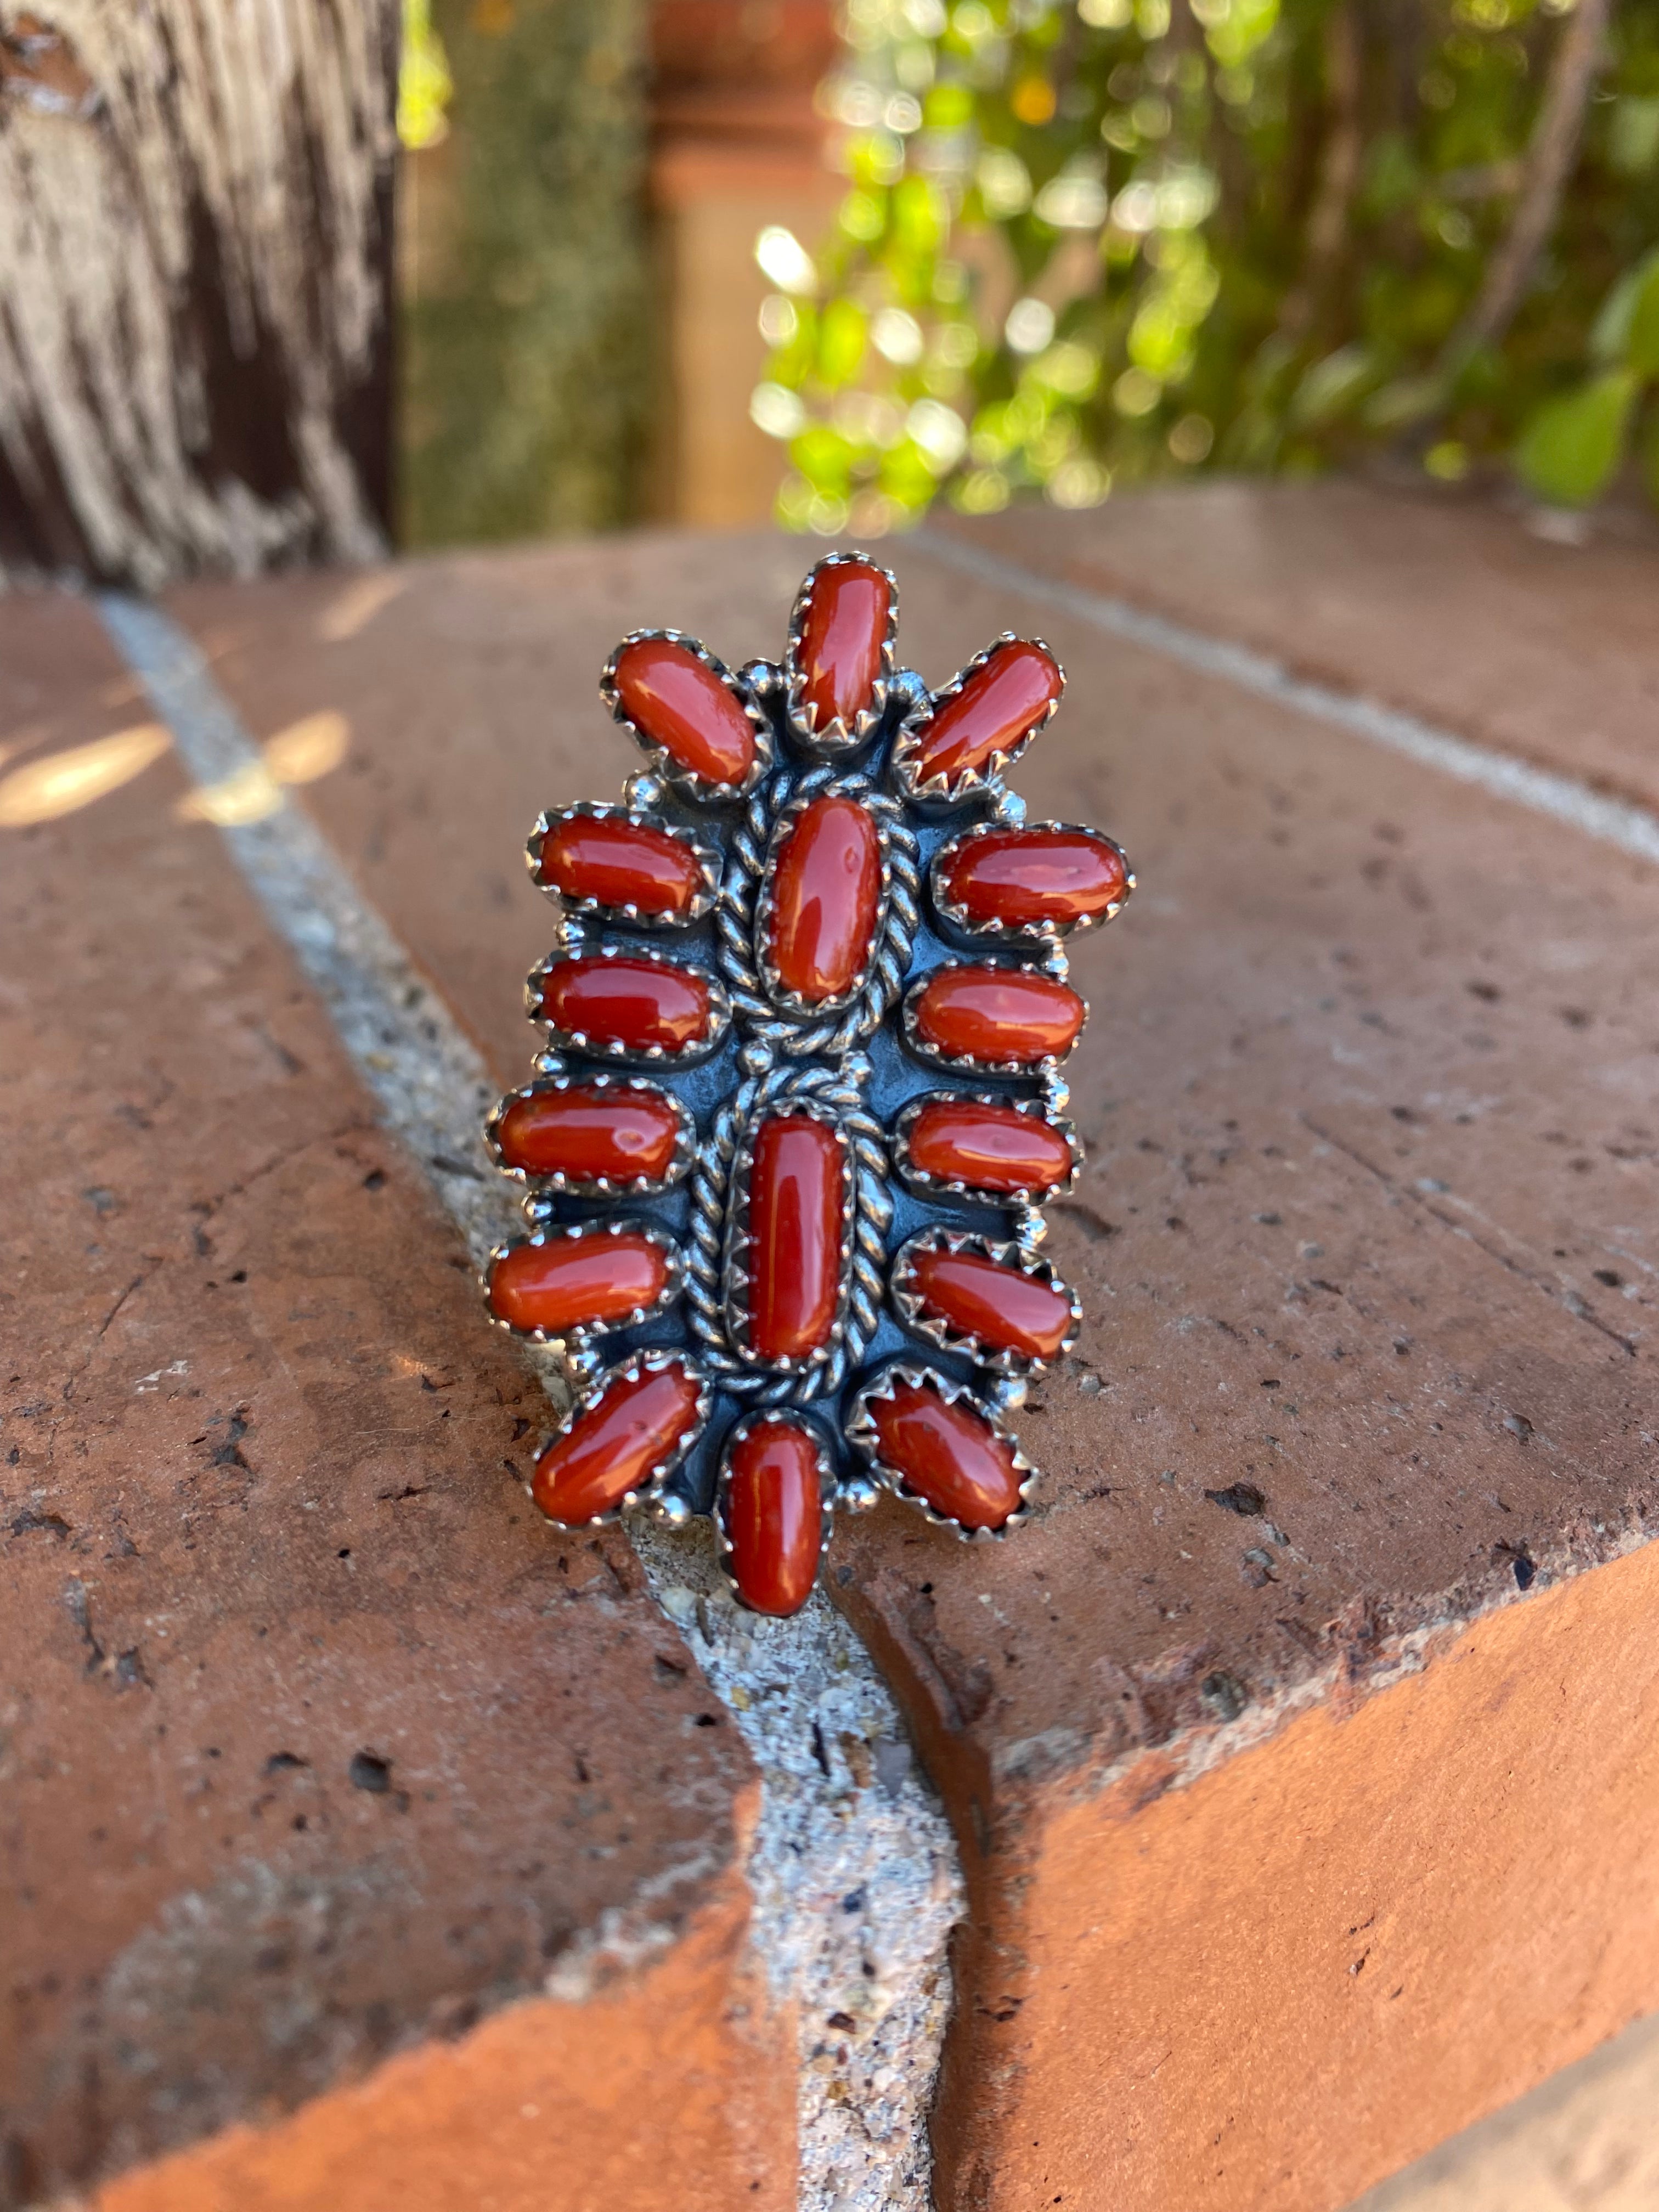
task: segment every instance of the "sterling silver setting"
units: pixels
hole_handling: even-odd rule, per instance
[[[824,1364],[844,1341],[850,1300],[854,1228],[858,1207],[858,1165],[854,1146],[836,1112],[820,1097],[809,1094],[782,1097],[753,1115],[744,1124],[737,1143],[729,1177],[722,1272],[726,1335],[748,1364],[775,1374],[792,1375]],[[837,1297],[834,1316],[826,1340],[804,1355],[763,1358],[752,1349],[750,1296],[753,1280],[749,1268],[750,1185],[755,1149],[763,1129],[769,1122],[795,1116],[809,1119],[833,1132],[839,1152],[841,1190]]]
[[[486,1148],[498,1170],[531,1189],[526,1207],[550,1195],[606,1198],[635,1196],[668,1189],[683,1180],[695,1158],[696,1121],[683,1100],[658,1085],[641,1077],[586,1072],[579,1076],[551,1072],[504,1096],[483,1124]],[[660,1178],[643,1176],[623,1179],[577,1177],[557,1171],[544,1175],[506,1161],[501,1150],[501,1128],[509,1109],[519,1102],[570,1093],[574,1091],[624,1097],[637,1093],[669,1104],[676,1117],[677,1129],[673,1152],[666,1171]]]
[[[645,1478],[622,1494],[614,1505],[588,1520],[566,1523],[548,1514],[552,1527],[568,1532],[595,1526],[612,1525],[643,1502],[654,1500],[697,1444],[708,1425],[713,1397],[696,1360],[681,1348],[668,1350],[639,1352],[596,1373],[575,1397],[566,1416],[542,1442],[537,1455],[538,1470],[549,1452],[599,1407],[611,1386],[620,1380],[635,1381],[646,1373],[681,1366],[698,1389],[692,1420],[665,1454],[647,1470]],[[539,1511],[533,1480],[523,1487]]]
[[[878,728],[885,713],[894,672],[897,624],[898,589],[893,573],[861,553],[835,553],[823,557],[809,573],[794,600],[787,631],[787,647],[782,672],[791,732],[802,750],[823,758],[839,758],[860,750]],[[817,726],[817,708],[803,701],[806,678],[800,664],[800,653],[815,586],[824,574],[846,567],[870,568],[884,578],[890,595],[885,635],[880,648],[879,672],[866,704],[855,713],[851,729],[838,717],[820,730]]]
[[[954,930],[975,939],[1000,940],[1022,945],[1049,944],[1111,921],[1122,911],[1136,884],[1121,847],[1103,831],[1077,824],[1058,822],[1012,823],[1000,819],[980,823],[940,846],[929,868],[929,894],[935,912]],[[1029,925],[1007,924],[1000,920],[975,921],[949,894],[945,879],[952,864],[964,848],[989,837],[1045,832],[1082,836],[1110,848],[1125,868],[1124,895],[1097,914]]]
[[[579,801],[562,807],[543,811],[526,842],[526,855],[532,880],[546,896],[557,901],[565,913],[583,920],[664,929],[684,928],[704,918],[712,908],[719,890],[720,859],[718,849],[690,830],[653,812],[605,802]],[[617,821],[670,837],[686,848],[697,865],[701,884],[683,911],[643,909],[632,904],[613,907],[588,897],[570,898],[543,874],[544,842],[556,826],[571,818]]]
[[[533,968],[526,981],[526,1006],[530,1018],[545,1030],[555,1050],[635,1066],[690,1066],[708,1058],[720,1047],[732,1020],[731,1000],[718,975],[709,968],[690,959],[673,957],[651,945],[586,940],[580,933],[566,926],[562,943]],[[589,961],[640,963],[693,975],[708,992],[708,1024],[702,1034],[676,1050],[659,1044],[636,1047],[623,1040],[602,1037],[561,1028],[542,1008],[542,994],[548,978],[561,967]]]
[[[715,923],[721,965],[739,1016],[760,1042],[792,1057],[842,1055],[878,1026],[901,988],[918,922],[919,872],[916,848],[898,802],[861,774],[845,775],[823,768],[807,774],[781,803],[791,827],[815,797],[854,796],[865,805],[876,827],[881,855],[882,890],[868,958],[858,988],[834,1004],[807,1001],[784,992],[769,957],[770,882],[783,835],[775,812],[781,801],[764,790],[757,794],[734,837]]]
[[[1038,1207],[1073,1190],[1085,1157],[1073,1124],[1059,1110],[1049,1110],[1045,1099],[1017,1099],[987,1091],[935,1091],[914,1097],[901,1110],[891,1135],[890,1148],[894,1168],[907,1187],[921,1197],[964,1199],[981,1204],[1021,1208]],[[962,1103],[1012,1111],[1062,1136],[1069,1150],[1071,1165],[1065,1178],[1051,1185],[1015,1187],[1006,1190],[937,1177],[916,1164],[911,1150],[910,1137],[918,1117],[929,1105]]]
[[[1080,1302],[1048,1262],[1035,1257],[1021,1241],[997,1242],[959,1230],[935,1227],[917,1232],[901,1247],[892,1263],[890,1289],[894,1310],[908,1330],[945,1351],[965,1355],[990,1372],[1026,1376],[1041,1373],[1074,1348],[1082,1317]],[[922,1252],[938,1250],[982,1258],[1042,1284],[1068,1301],[1070,1318],[1063,1340],[1052,1354],[1035,1355],[992,1345],[978,1336],[957,1330],[943,1316],[928,1311],[911,1280],[915,1258]]]
[[[892,762],[895,781],[908,798],[926,809],[954,808],[976,797],[1000,798],[1002,772],[1019,758],[1056,714],[1064,695],[1066,675],[1057,657],[1042,638],[1022,639],[1012,631],[1005,631],[969,660],[953,680],[907,714],[894,744]],[[1042,714],[1006,750],[993,750],[983,765],[959,771],[953,781],[939,772],[918,780],[918,756],[923,738],[941,708],[959,695],[1004,646],[1021,643],[1035,645],[1052,661],[1058,676],[1056,695]]]
[[[562,821],[617,820],[670,837],[696,857],[696,889],[681,910],[656,910],[652,856],[617,845],[614,882],[632,901],[562,900],[550,951],[528,979],[527,1010],[545,1036],[531,1081],[501,1101],[485,1127],[489,1156],[520,1185],[532,1243],[579,1242],[642,1231],[666,1260],[659,1296],[607,1322],[577,1314],[556,1341],[579,1395],[553,1443],[581,1427],[619,1382],[682,1365],[696,1387],[694,1417],[672,1446],[617,1493],[635,1467],[623,1422],[607,1462],[586,1454],[531,1484],[532,1497],[604,1507],[599,1522],[638,1510],[671,1528],[713,1516],[723,1572],[741,1601],[745,1571],[765,1611],[765,1537],[735,1565],[728,1526],[732,1451],[762,1423],[787,1423],[811,1436],[819,1479],[820,1559],[839,1516],[897,1498],[968,1541],[998,1538],[1028,1517],[1036,1475],[1006,1425],[1026,1379],[1063,1358],[1077,1340],[1078,1302],[1041,1256],[1044,1204],[1073,1190],[1082,1163],[1058,1050],[993,1062],[927,1044],[916,1006],[933,978],[969,969],[1069,984],[1066,938],[1119,912],[1134,878],[1106,912],[1069,921],[1041,875],[985,881],[980,921],[950,897],[945,872],[975,841],[1025,824],[1025,806],[1001,778],[1056,711],[1064,679],[1054,659],[1056,697],[976,768],[921,778],[917,764],[932,721],[1014,637],[1005,632],[936,695],[896,656],[896,590],[890,572],[860,555],[830,554],[815,566],[797,597],[783,660],[723,661],[678,629],[634,630],[605,665],[600,696],[644,756],[625,781],[623,805],[583,800],[544,812],[529,841],[532,874],[545,891],[544,844]],[[830,1233],[838,1227],[835,1311],[822,1343],[765,1360],[754,1351],[755,1237],[797,1234],[751,1206],[756,1146],[769,1119],[797,1115],[835,1132],[840,1158],[839,1221],[819,1208],[827,1301]],[[826,797],[857,805],[873,827],[881,878],[860,972],[832,998],[815,1001],[786,987],[774,953],[780,866],[808,806]],[[562,1027],[541,1007],[547,981],[573,962],[630,962],[694,980],[707,995],[704,1027],[683,1047]],[[1052,1134],[1052,1183],[1008,1189],[928,1173],[914,1158],[914,1134],[929,1105],[998,1109]],[[1066,1305],[1046,1302],[1027,1338],[1055,1346],[1036,1357],[997,1341],[995,1298],[960,1307],[990,1334],[952,1324],[919,1296],[913,1268],[926,1250],[968,1255],[1054,1291]],[[581,1159],[619,1156],[623,1133],[602,1108],[632,1097],[672,1101],[672,1152],[661,1174],[586,1177]],[[906,1386],[933,1390],[956,1415],[901,1449],[909,1472],[884,1459],[874,1418],[884,1396]],[[616,676],[622,653],[644,639],[679,647],[723,689],[724,699],[684,665],[628,688],[656,735],[624,708]],[[502,1127],[515,1104],[582,1090],[595,1105],[568,1133],[556,1115],[514,1139],[516,1154],[552,1163],[545,1173],[507,1162]],[[815,927],[847,931],[865,870],[814,870],[810,898],[830,902]],[[741,711],[754,748],[745,772],[728,783],[688,769],[667,750],[736,756],[729,698]],[[851,562],[867,567],[872,582],[848,593],[836,579]],[[661,1392],[659,1436],[690,1400]],[[807,1559],[801,1530],[787,1602],[799,1598]],[[836,720],[821,726],[807,690],[836,701]],[[1015,924],[991,915],[1040,913],[1046,895],[1050,919]],[[787,1245],[764,1261],[773,1282],[787,1262]],[[868,690],[855,708],[847,678],[854,669]]]
[[[893,1213],[881,1130],[864,1105],[861,1087],[868,1069],[856,1059],[842,1070],[773,1065],[748,1080],[717,1116],[699,1156],[691,1193],[692,1216],[687,1260],[688,1310],[702,1360],[729,1391],[775,1402],[805,1403],[834,1394],[859,1358],[881,1315],[886,1276],[886,1240]],[[844,1139],[843,1222],[842,1291],[825,1344],[805,1359],[765,1363],[749,1353],[747,1304],[731,1267],[732,1255],[748,1234],[747,1171],[752,1156],[751,1127],[771,1115],[802,1112],[834,1123]],[[732,1188],[743,1161],[742,1193]]]
[[[740,1417],[730,1431],[722,1450],[720,1468],[716,1486],[714,1516],[718,1565],[726,1586],[739,1604],[752,1611],[729,1565],[735,1548],[729,1534],[730,1501],[732,1480],[732,1460],[739,1444],[751,1433],[771,1424],[807,1435],[815,1448],[820,1492],[820,1538],[817,1555],[820,1565],[827,1555],[833,1531],[836,1474],[835,1454],[818,1421],[797,1411],[770,1408]]]
[[[864,994],[888,933],[892,902],[892,856],[896,836],[904,839],[914,864],[915,845],[896,819],[900,811],[862,775],[804,777],[773,822],[755,902],[752,927],[752,957],[774,1007],[796,1021],[816,1021],[846,1012]],[[785,847],[810,806],[825,799],[846,799],[860,805],[874,824],[879,858],[879,884],[876,909],[860,969],[848,988],[838,994],[814,1001],[789,990],[783,982],[771,954],[777,871]],[[881,997],[864,1012],[864,1026],[872,1028],[886,1007]]]
[[[501,1241],[492,1249],[484,1278],[485,1302],[492,1324],[526,1340],[580,1351],[593,1340],[633,1328],[667,1309],[681,1294],[684,1279],[684,1259],[677,1241],[651,1223],[623,1216],[609,1216],[568,1226],[538,1225],[528,1237]],[[495,1265],[511,1251],[527,1247],[541,1249],[591,1242],[602,1243],[626,1236],[639,1236],[663,1255],[665,1270],[664,1286],[654,1301],[609,1319],[594,1319],[574,1324],[560,1334],[542,1328],[523,1328],[495,1312],[491,1300],[491,1283]]]
[[[855,1392],[846,1426],[848,1441],[866,1462],[875,1480],[894,1495],[920,1510],[930,1524],[951,1530],[963,1542],[997,1542],[1027,1519],[1036,1471],[1024,1455],[999,1403],[977,1395],[969,1385],[938,1370],[901,1358],[888,1364]],[[1012,1450],[1013,1468],[1021,1478],[1018,1486],[1022,1505],[998,1528],[972,1528],[933,1506],[910,1482],[903,1471],[884,1460],[872,1405],[893,1396],[896,1386],[935,1389],[946,1403],[969,1405]]]
[[[770,720],[753,695],[730,670],[696,637],[672,628],[634,630],[621,641],[606,664],[600,680],[600,696],[617,722],[637,742],[654,775],[679,796],[696,805],[725,806],[744,796],[770,772],[775,757],[775,736]],[[748,773],[737,783],[720,782],[680,764],[666,749],[647,734],[630,716],[617,687],[617,665],[629,646],[656,640],[684,647],[711,672],[738,702],[751,726],[756,750]]]
[[[1000,972],[1063,981],[1052,965],[1004,960],[978,959],[969,961],[950,960],[915,982],[905,994],[901,1016],[906,1047],[919,1059],[938,1067],[982,1076],[998,1074],[1027,1079],[1043,1076],[1057,1069],[1080,1037],[1089,1011],[1086,1001],[1078,1000],[1083,1012],[1077,1030],[1063,1052],[1021,1060],[997,1060],[949,1052],[931,1043],[921,1035],[918,1024],[919,1004],[928,986],[945,972]]]

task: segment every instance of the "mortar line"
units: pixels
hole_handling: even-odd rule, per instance
[[[866,1649],[820,1590],[792,1621],[742,1613],[720,1579],[706,1523],[687,1536],[628,1523],[653,1596],[688,1643],[755,1759],[763,1783],[760,1815],[745,1871],[753,1902],[750,1941],[775,2001],[795,2010],[798,2063],[798,2212],[927,2212],[933,2198],[927,2120],[951,1998],[946,1944],[964,1905],[960,1864],[945,1812],[913,1759],[896,1703]],[[360,1077],[459,1227],[476,1262],[525,1224],[514,1194],[483,1152],[481,1122],[500,1089],[480,1054],[315,823],[265,780],[270,811],[258,820],[220,825],[226,846],[265,915],[320,997]],[[169,731],[185,769],[202,788],[258,777],[263,757],[191,638],[156,605],[109,592],[95,601],[107,632]],[[578,2001],[605,1972],[650,1954],[661,1935],[638,1915],[556,1961],[545,1987],[551,1996]],[[530,1358],[556,1402],[564,1393],[556,1361]]]
[[[980,581],[1056,606],[1097,629],[1281,707],[1334,726],[1559,823],[1650,864],[1659,864],[1659,814],[1637,803],[1606,794],[1577,777],[1544,769],[1366,696],[1297,677],[1279,659],[1145,610],[1119,597],[1066,582],[930,529],[922,529],[908,541],[916,550]]]

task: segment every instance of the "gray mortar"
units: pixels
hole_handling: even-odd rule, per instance
[[[635,1521],[628,1528],[659,1604],[681,1631],[744,1737],[762,1774],[762,1807],[746,1872],[754,1903],[750,1936],[777,1999],[796,2009],[799,2047],[799,2212],[926,2212],[931,2199],[927,2118],[951,2001],[946,1944],[964,1905],[959,1864],[943,1809],[915,1764],[894,1701],[863,1646],[821,1592],[791,1621],[765,1620],[737,1607],[719,1577],[707,1523],[681,1535]],[[479,1131],[498,1089],[479,1055],[311,820],[273,793],[271,812],[222,833],[254,895],[317,991],[386,1121],[419,1163],[477,1261],[524,1225],[513,1192],[488,1164]],[[156,608],[116,593],[98,601],[106,627],[169,729],[189,774],[205,790],[258,771],[260,754],[189,639]],[[602,1930],[590,1949],[619,1964],[654,1947],[644,1924],[634,1936]],[[574,1957],[554,1969],[549,1992],[578,1998],[589,1978]],[[556,1361],[531,1355],[555,1403],[568,1402]]]
[[[1530,809],[1649,862],[1659,862],[1659,816],[1643,805],[1598,791],[1584,781],[1513,757],[1374,699],[1302,678],[1283,662],[1250,647],[1210,636],[1115,597],[1044,575],[950,534],[923,529],[909,541],[940,563],[995,588],[1038,601],[1048,614],[1058,609],[1089,626],[1282,707],[1382,746],[1505,800]]]

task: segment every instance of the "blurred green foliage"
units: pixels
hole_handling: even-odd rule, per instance
[[[454,92],[447,55],[431,21],[430,0],[404,0],[401,18],[401,41],[398,87],[397,129],[400,144],[412,151],[425,151],[442,143],[448,131],[447,111]]]
[[[772,350],[751,412],[789,451],[779,514],[793,526],[872,532],[915,519],[941,491],[965,512],[990,512],[1027,487],[1063,507],[1096,504],[1115,484],[1208,466],[1315,472],[1385,444],[1449,480],[1504,457],[1540,500],[1583,505],[1606,489],[1636,441],[1659,488],[1659,0],[847,0],[845,67],[823,91],[849,183],[832,236],[813,254],[783,230],[763,233],[757,256],[775,286],[761,319]]]
[[[650,269],[644,216],[643,0],[405,0],[398,125],[408,153],[400,187],[403,423],[401,536],[415,544],[590,531],[629,520],[635,511],[650,400]]]

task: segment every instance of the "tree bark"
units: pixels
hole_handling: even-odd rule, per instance
[[[1359,29],[1350,0],[1338,0],[1327,20],[1323,41],[1328,124],[1304,234],[1303,265],[1296,283],[1285,295],[1279,316],[1279,334],[1298,345],[1316,325],[1328,288],[1341,263],[1347,244],[1351,204],[1358,184],[1364,150],[1360,112],[1363,60]]]
[[[1455,376],[1480,347],[1499,344],[1520,307],[1537,258],[1554,226],[1575,159],[1595,78],[1603,63],[1613,0],[1580,0],[1562,26],[1526,159],[1524,177],[1509,230],[1489,261],[1480,294],[1444,348],[1439,371],[1447,380]]]
[[[193,570],[247,572],[295,558],[361,559],[382,550],[391,503],[392,223],[398,0],[41,0],[51,18],[0,3],[0,576],[70,571],[153,587]]]

